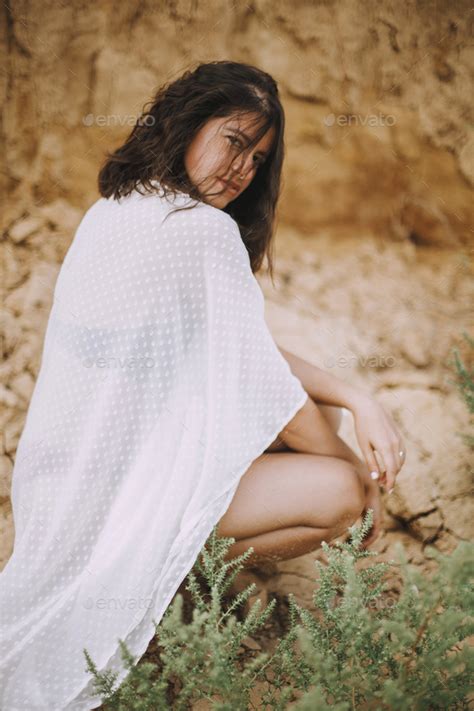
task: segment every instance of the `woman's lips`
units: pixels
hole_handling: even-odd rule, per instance
[[[222,184],[226,187],[226,189],[234,193],[235,193],[239,192],[239,188],[235,187],[223,179],[222,178],[218,178]]]

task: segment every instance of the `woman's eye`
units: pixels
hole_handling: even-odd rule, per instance
[[[227,137],[233,145],[234,144],[240,145],[240,140],[232,136],[227,136]]]
[[[227,136],[227,137],[231,143],[231,144],[241,146],[241,141],[237,138],[233,136]],[[258,166],[263,164],[265,159],[260,157],[254,156],[254,160],[257,165]]]

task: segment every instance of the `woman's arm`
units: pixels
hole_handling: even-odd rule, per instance
[[[373,510],[373,521],[369,536],[364,540],[363,547],[367,547],[378,535],[381,529],[382,515],[382,508],[379,489],[376,483],[372,478],[366,463],[361,460],[353,451],[333,430],[313,400],[309,396],[304,405],[287,424],[279,436],[293,450],[299,452],[317,454],[336,457],[347,461],[352,464],[358,475],[363,486],[365,504],[362,514],[363,518],[369,508]]]
[[[280,351],[287,361],[293,374],[301,381],[303,387],[312,399],[322,404],[338,406],[353,410],[363,402],[374,399],[369,394],[351,385],[297,356],[277,346]]]
[[[312,405],[325,404],[345,407],[353,412],[356,437],[365,461],[364,465],[368,472],[379,472],[379,484],[383,484],[390,493],[393,488],[396,476],[405,462],[405,448],[402,437],[390,414],[377,402],[375,398],[364,392],[279,347],[280,351],[287,361],[293,374],[299,379],[312,400]],[[311,402],[298,413],[298,426],[292,431],[279,435],[290,448],[309,452],[329,453],[320,449],[322,445],[321,436],[325,441],[325,446],[330,448],[330,454],[354,461],[355,454],[333,433],[328,432],[324,424],[322,415],[311,411]],[[382,463],[377,462],[375,451],[380,456]]]
[[[359,467],[364,468],[364,464],[348,445],[337,435],[312,399],[308,397],[304,405],[287,424],[279,434],[279,438],[291,449],[296,452],[325,455],[344,459]]]

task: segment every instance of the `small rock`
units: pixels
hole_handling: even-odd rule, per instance
[[[28,281],[23,285],[11,292],[5,300],[6,305],[16,314],[20,314],[25,311],[29,312],[34,308],[40,306],[51,306],[58,269],[55,265],[53,265],[43,262],[35,266]]]
[[[23,414],[18,413],[7,424],[4,429],[4,438],[5,452],[13,456],[16,451],[21,434],[25,424],[25,418]]]
[[[43,221],[37,217],[28,217],[15,223],[9,230],[9,236],[12,241],[17,244],[20,243],[35,233],[43,227]]]
[[[422,341],[420,339],[419,333],[414,331],[408,331],[399,335],[401,339],[400,349],[410,363],[417,367],[426,367],[430,364],[431,359],[427,345]]]
[[[459,166],[462,172],[470,182],[474,182],[474,140],[471,136],[466,142],[459,155]]]
[[[11,510],[11,506],[6,505],[3,509],[0,518],[0,570],[3,570],[11,555],[13,549],[14,537],[14,531],[13,520]]]
[[[465,495],[450,499],[440,498],[440,506],[443,513],[444,523],[445,527],[451,531],[455,535],[462,539],[471,540],[474,538],[474,522],[472,500],[472,495]]]
[[[21,398],[28,401],[31,397],[34,387],[34,381],[30,373],[26,372],[23,372],[16,377],[12,382],[11,386],[13,391]]]
[[[0,384],[0,403],[8,407],[13,408],[17,406],[18,402],[18,398],[16,394],[9,389],[4,386]]]
[[[0,315],[0,333],[2,337],[4,346],[4,355],[7,355],[14,350],[20,339],[21,335],[21,328],[19,323],[12,313],[4,309]]]
[[[249,636],[248,636],[242,639],[242,645],[247,648],[250,649],[255,650],[257,651],[262,649],[262,648],[258,642]]]
[[[456,548],[459,543],[459,539],[449,531],[445,530],[441,530],[437,538],[433,543],[433,544],[440,552],[448,554],[453,552]]]
[[[13,464],[10,458],[4,455],[0,457],[0,498],[5,498],[10,495],[11,485],[11,477],[13,468]]]
[[[383,527],[385,531],[391,531],[398,530],[402,528],[402,524],[400,520],[393,516],[387,511],[384,511],[383,520]]]
[[[437,535],[441,529],[443,522],[440,514],[438,510],[437,510],[425,515],[421,516],[408,523],[408,528],[421,540],[425,542],[432,541]]]
[[[72,233],[76,228],[81,220],[82,214],[81,210],[76,208],[63,198],[59,198],[39,209],[43,218],[49,221],[58,227],[63,231],[68,234]]]

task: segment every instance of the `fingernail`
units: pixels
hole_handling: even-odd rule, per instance
[[[370,474],[371,478],[374,480],[378,479],[379,477],[379,476],[378,472],[374,471],[373,470]]]

